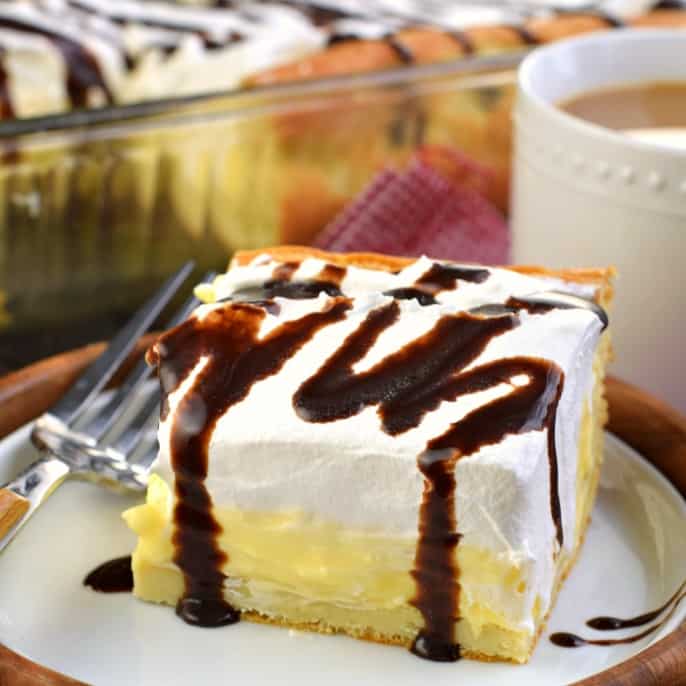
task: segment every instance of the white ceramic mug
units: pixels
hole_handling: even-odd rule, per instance
[[[630,83],[672,80],[686,82],[686,30],[626,30],[594,34],[547,46],[534,51],[520,66],[515,123],[515,158],[513,204],[513,254],[516,263],[538,263],[552,267],[616,265],[619,272],[612,321],[617,356],[612,372],[648,390],[686,412],[686,150],[649,144],[577,118],[558,109],[555,104],[586,91]]]

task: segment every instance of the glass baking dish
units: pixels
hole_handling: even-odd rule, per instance
[[[283,242],[308,243],[381,169],[404,165],[419,152],[450,151],[488,170],[490,201],[506,213],[510,159],[510,118],[516,68],[523,55],[465,58],[454,62],[245,91],[214,94],[0,123],[0,290],[4,295],[4,310],[0,315],[0,372],[64,348],[107,336],[182,260],[194,258],[199,271],[223,268],[233,251]]]

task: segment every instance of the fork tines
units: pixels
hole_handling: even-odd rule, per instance
[[[44,434],[59,430],[61,441],[66,438],[92,455],[96,455],[116,471],[120,465],[123,470],[126,464],[136,468],[137,473],[143,474],[154,461],[157,449],[155,433],[152,429],[158,416],[159,398],[159,384],[149,382],[151,371],[144,359],[140,359],[121,384],[103,404],[96,402],[102,390],[132,352],[141,336],[145,334],[191,273],[194,263],[188,262],[169,278],[161,288],[132,318],[119,332],[106,349],[89,367],[61,400],[50,411],[45,421],[38,420],[34,432],[39,440],[51,447]],[[184,321],[200,302],[191,296],[166,325],[168,329]],[[202,281],[211,280],[215,274],[209,272]]]

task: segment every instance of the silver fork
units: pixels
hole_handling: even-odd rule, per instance
[[[134,348],[140,337],[148,330],[191,272],[193,265],[190,261],[167,280],[161,288],[132,318],[118,333],[106,349],[85,371],[70,389],[51,409],[36,420],[30,438],[42,455],[17,477],[0,488],[0,552],[46,499],[68,477],[80,478],[119,489],[141,491],[145,489],[149,472],[157,452],[157,443],[152,427],[158,415],[159,391],[157,384],[147,383],[151,372],[144,359],[140,360],[120,386],[100,408],[96,402],[102,390]],[[170,327],[182,322],[199,302],[191,297],[168,323]]]

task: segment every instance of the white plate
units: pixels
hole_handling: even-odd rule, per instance
[[[300,633],[246,622],[219,629],[193,628],[176,618],[171,608],[145,604],[126,594],[97,594],[81,585],[87,572],[109,558],[130,553],[134,542],[119,513],[134,501],[82,483],[67,483],[59,489],[0,558],[0,642],[35,661],[98,686],[127,684],[176,685],[221,683],[246,684],[296,683],[300,686],[357,684],[392,685],[519,684],[529,686],[562,684],[591,675],[624,660],[669,633],[686,615],[686,607],[681,607],[662,630],[641,642],[610,647],[557,648],[547,640],[553,630],[599,636],[583,624],[595,615],[633,616],[661,605],[686,577],[686,503],[660,474],[618,439],[607,435],[607,453],[598,501],[582,554],[561,593],[555,609],[530,663],[524,666],[463,661],[453,665],[422,661],[405,650],[336,637]],[[32,454],[25,427],[0,445],[0,479],[5,480]]]

